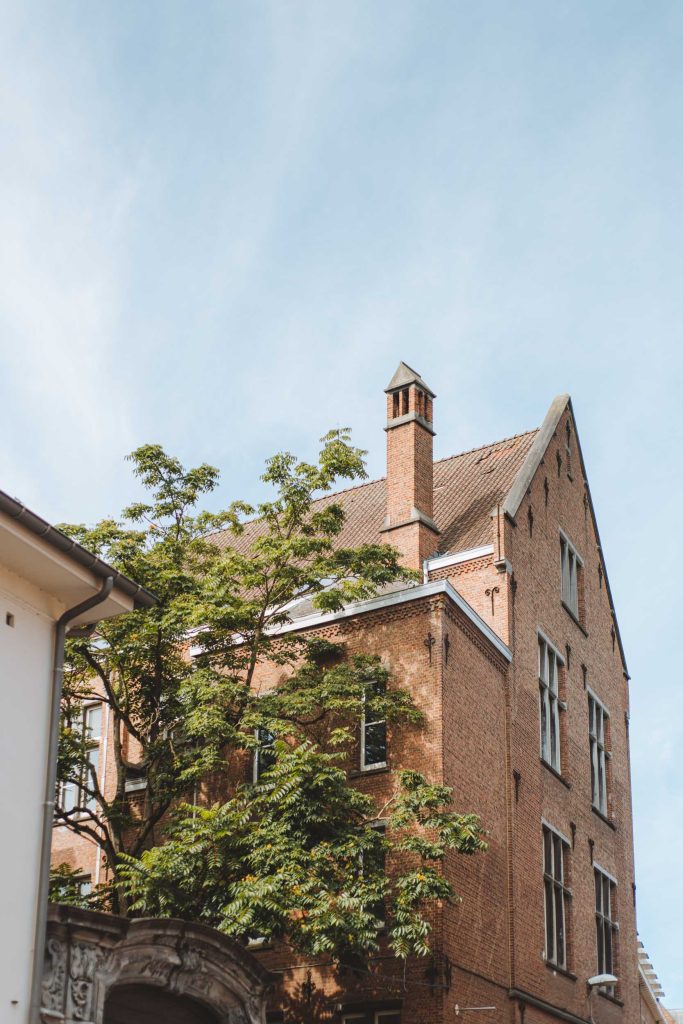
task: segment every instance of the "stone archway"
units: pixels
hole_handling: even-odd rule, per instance
[[[265,1020],[265,996],[272,977],[242,946],[208,927],[175,920],[157,919],[128,919],[53,904],[49,911],[41,1013],[46,1024],[136,1024],[132,1009],[148,1024],[183,1024],[262,1024]]]
[[[137,984],[116,986],[110,990],[105,999],[103,1024],[219,1024],[218,1019],[214,1014],[196,1001],[185,996],[175,995],[155,987]]]

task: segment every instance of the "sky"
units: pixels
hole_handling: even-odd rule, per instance
[[[282,448],[312,458],[319,437],[331,427],[351,426],[373,477],[384,474],[384,389],[400,359],[416,367],[437,394],[435,455],[446,456],[539,425],[555,393],[571,392],[632,681],[632,760],[639,931],[672,1006],[683,1006],[683,802],[679,566],[666,560],[677,545],[681,484],[683,352],[683,61],[683,5],[677,2],[462,2],[458,0],[275,0],[17,3],[0,0],[0,412],[6,440],[0,448],[0,486],[52,521],[91,522],[116,512],[138,494],[124,456],[141,443],[159,442],[189,465],[210,461],[223,472],[213,507],[264,496],[259,474],[265,457]]]

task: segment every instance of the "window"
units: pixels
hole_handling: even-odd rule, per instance
[[[561,597],[563,602],[576,618],[579,619],[579,575],[582,562],[575,549],[562,533],[560,538],[561,558]]]
[[[544,825],[543,830],[544,882],[545,920],[545,960],[561,968],[567,968],[567,931],[568,901],[572,894],[566,884],[566,864],[569,846],[567,840],[553,829]]]
[[[91,896],[92,892],[92,884],[91,877],[88,873],[78,877],[75,880],[75,884],[79,898],[84,899]]]
[[[614,909],[616,884],[612,878],[599,867],[594,866],[595,886],[596,926],[597,950],[597,974],[614,974],[616,960],[615,951],[618,926],[614,918]],[[603,986],[604,991],[614,994],[614,985]]]
[[[136,765],[132,766],[127,766],[125,770],[125,792],[130,793],[142,791],[146,789],[147,785],[147,768],[143,765]]]
[[[609,756],[607,749],[607,739],[609,723],[609,715],[603,704],[589,691],[588,697],[589,709],[589,723],[592,799],[593,807],[606,816],[608,812],[606,763]]]
[[[399,1011],[395,1010],[371,1011],[343,1015],[342,1020],[343,1024],[401,1024],[401,1016]]]
[[[559,667],[565,663],[559,654],[545,638],[539,635],[538,639],[539,647],[540,728],[541,732],[541,758],[559,773],[561,769],[560,744],[560,710],[563,706],[559,696]]]
[[[386,720],[378,717],[378,713],[369,710],[366,715],[364,712],[361,724],[361,770],[370,770],[385,767],[387,762],[387,751]],[[384,683],[371,683],[366,688],[364,702],[382,694],[384,690]]]
[[[258,783],[263,773],[275,763],[275,753],[274,748],[275,736],[272,732],[262,727],[258,727],[255,731],[255,735],[258,742],[258,747],[254,750],[253,759],[253,782]]]
[[[95,812],[97,803],[96,798],[85,791],[92,788],[93,772],[97,778],[99,766],[100,746],[102,735],[102,703],[91,703],[83,706],[71,720],[71,725],[74,730],[78,730],[85,749],[85,761],[88,767],[84,769],[80,780],[65,783],[61,785],[60,802],[65,811],[84,810]]]

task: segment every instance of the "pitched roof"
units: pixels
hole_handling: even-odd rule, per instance
[[[402,361],[399,365],[385,391],[390,392],[407,386],[413,383],[417,384],[432,397],[436,397],[433,392],[424,381],[419,374],[419,373]]]
[[[474,548],[491,542],[491,513],[496,505],[503,502],[531,449],[539,430],[534,430],[434,462],[434,518],[440,530],[438,554]],[[366,543],[386,543],[387,535],[380,532],[386,513],[386,477],[319,498],[316,503],[320,508],[335,501],[341,505],[347,517],[336,544],[341,547],[357,546]],[[218,546],[247,551],[252,541],[266,529],[259,519],[247,524],[243,534],[236,537],[227,531],[216,536]]]

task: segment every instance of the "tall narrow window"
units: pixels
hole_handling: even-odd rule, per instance
[[[563,602],[577,619],[579,616],[579,576],[582,563],[575,549],[564,535],[560,535],[561,566],[561,597]]]
[[[384,687],[384,683],[373,683],[368,685],[364,699],[366,708],[361,724],[361,770],[375,769],[386,766],[387,760],[387,744],[386,721],[370,708],[368,708],[368,701],[375,695],[382,694]]]
[[[97,778],[99,770],[100,748],[102,736],[102,703],[92,703],[83,706],[71,719],[71,728],[79,733],[83,747],[84,760],[83,769],[79,780],[63,783],[61,787],[60,802],[63,809],[68,812],[78,809],[83,809],[95,812],[98,800],[85,790],[93,790],[93,776]]]
[[[593,806],[602,813],[606,815],[608,811],[606,762],[609,756],[607,749],[607,741],[609,717],[607,710],[593,694],[589,692],[588,696],[589,710],[589,723],[592,799]]]
[[[560,740],[560,713],[561,703],[559,695],[559,668],[563,661],[557,652],[543,637],[539,636],[539,674],[540,708],[541,758],[559,773],[561,769]]]
[[[545,923],[545,960],[561,968],[567,967],[567,933],[568,903],[571,893],[566,884],[566,861],[568,854],[568,843],[556,832],[547,826],[543,826]]]
[[[275,736],[272,732],[259,726],[255,731],[255,735],[258,743],[253,755],[253,782],[258,783],[264,771],[271,767],[275,760],[275,752],[274,748]]]
[[[616,961],[615,950],[618,926],[614,918],[614,899],[616,886],[614,880],[599,868],[594,867],[595,887],[596,934],[597,944],[597,974],[614,974]],[[608,985],[603,988],[614,995],[614,985]]]

